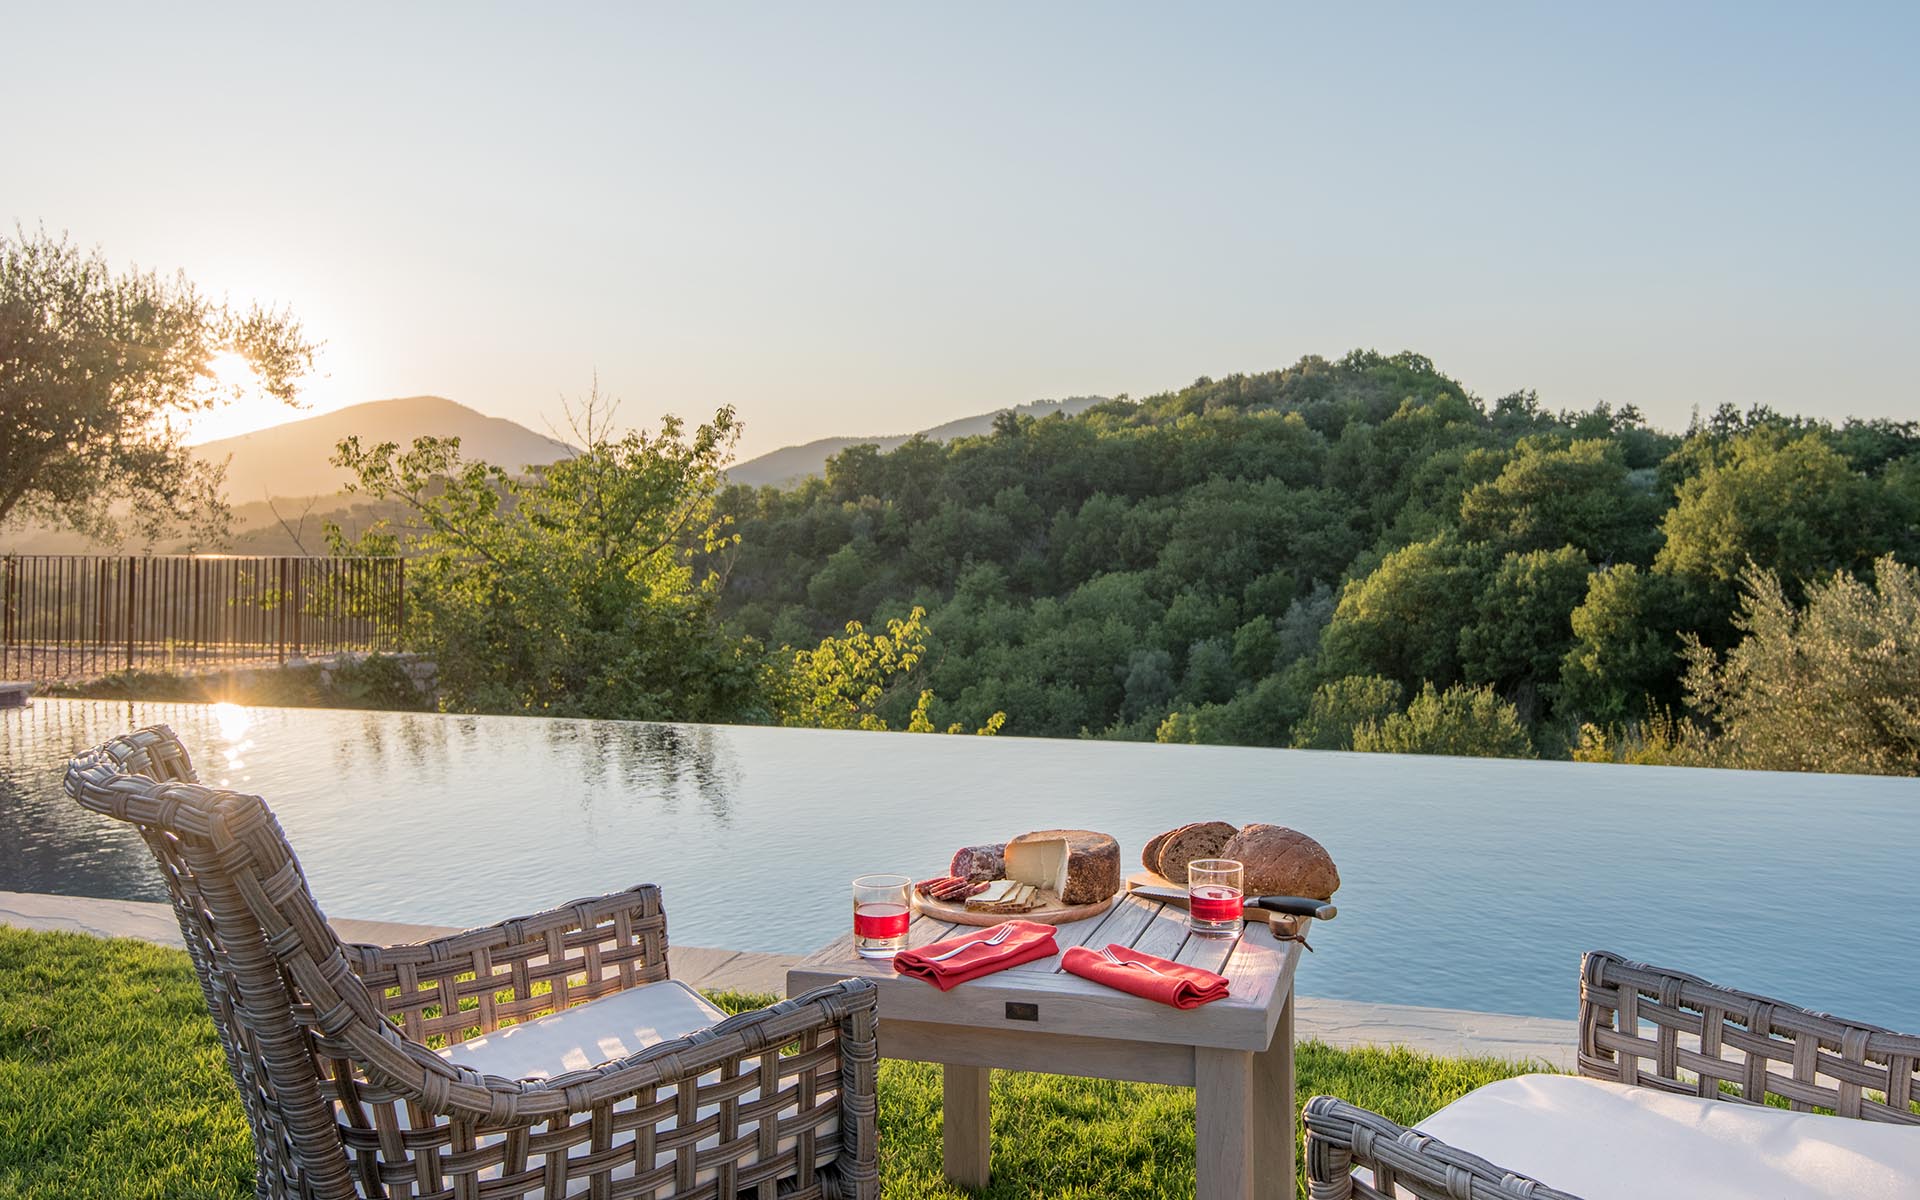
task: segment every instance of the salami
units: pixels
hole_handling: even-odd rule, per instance
[[[953,876],[973,882],[985,882],[1005,877],[1005,843],[964,847],[957,851],[950,866],[950,871]]]

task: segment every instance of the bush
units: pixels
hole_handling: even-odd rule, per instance
[[[1361,751],[1488,757],[1534,758],[1533,744],[1513,705],[1501,700],[1489,687],[1471,688],[1457,685],[1440,694],[1429,682],[1403,713],[1394,713],[1382,720],[1365,722],[1352,730],[1352,748]]]

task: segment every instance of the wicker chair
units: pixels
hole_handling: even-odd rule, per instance
[[[492,1200],[539,1197],[877,1197],[876,996],[872,986],[851,980],[661,1040],[640,1036],[637,1052],[507,1079],[463,1064],[463,1047],[479,1063],[488,1044],[527,1047],[560,1021],[593,1032],[612,1007],[572,1007],[609,997],[631,1007],[649,984],[681,1007],[710,1005],[668,977],[666,925],[657,887],[643,886],[422,943],[390,947],[342,943],[329,927],[273,814],[259,798],[198,785],[185,749],[169,729],[158,725],[112,741],[70,763],[65,787],[81,805],[138,827],[165,875],[181,930],[254,1132],[260,1197]]]
[[[1762,1105],[1773,1095],[1798,1112],[1824,1111],[1861,1121],[1920,1126],[1920,1039],[1720,987],[1691,975],[1632,962],[1600,950],[1584,955],[1581,972],[1578,1073],[1591,1078],[1735,1104]],[[1384,1200],[1408,1194],[1430,1200],[1580,1200],[1333,1096],[1316,1096],[1305,1105],[1307,1176],[1313,1200]],[[1371,1184],[1352,1173],[1363,1166],[1373,1175]]]

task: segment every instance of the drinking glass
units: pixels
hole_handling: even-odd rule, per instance
[[[908,927],[910,923],[909,877],[903,875],[874,874],[857,877],[852,881],[854,917],[854,945],[858,955],[867,958],[890,958],[906,948]]]
[[[1189,865],[1189,928],[1192,933],[1206,937],[1234,937],[1242,932],[1244,920],[1243,863],[1228,859],[1199,859]]]

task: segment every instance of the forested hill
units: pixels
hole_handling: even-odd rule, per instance
[[[1309,357],[1282,371],[1212,380],[1140,401],[1110,400],[1073,417],[1002,418],[988,437],[844,450],[818,478],[789,489],[730,487],[720,501],[739,531],[721,602],[730,623],[773,644],[810,645],[854,619],[871,623],[925,605],[932,635],[920,685],[937,692],[936,719],[977,725],[1004,710],[1008,734],[1346,746],[1356,725],[1402,712],[1423,687],[1486,686],[1462,699],[1513,740],[1502,751],[1561,753],[1581,722],[1631,721],[1680,698],[1682,632],[1719,647],[1734,641],[1740,574],[1749,562],[1779,572],[1790,592],[1837,569],[1866,573],[1878,554],[1920,552],[1920,431],[1913,422],[1823,422],[1725,409],[1682,434],[1649,429],[1632,406],[1550,413],[1529,392],[1483,402],[1418,355],[1357,352],[1337,361]]]

